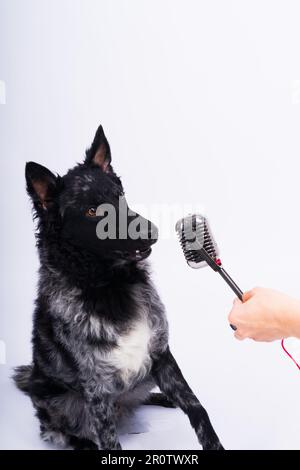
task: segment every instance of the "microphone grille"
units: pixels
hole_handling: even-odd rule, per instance
[[[176,225],[176,229],[183,252],[187,262],[192,268],[200,268],[208,265],[203,256],[203,249],[214,260],[216,260],[219,254],[219,249],[214,239],[208,222],[206,218],[199,214],[193,214],[179,220]]]

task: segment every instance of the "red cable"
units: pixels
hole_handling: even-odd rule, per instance
[[[286,354],[289,356],[298,368],[300,371],[300,366],[293,357],[286,349],[284,345],[284,339],[281,340],[281,345]]]

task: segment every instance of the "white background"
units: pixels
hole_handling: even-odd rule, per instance
[[[102,123],[112,148],[114,168],[121,175],[130,204],[200,204],[205,208],[219,244],[224,265],[244,290],[262,284],[300,297],[299,207],[300,111],[300,6],[298,1],[102,0],[0,0],[0,80],[5,81],[6,104],[0,104],[1,252],[1,321],[0,337],[6,344],[6,365],[1,365],[0,430],[0,448],[47,448],[39,438],[37,425],[29,399],[15,389],[8,379],[12,366],[29,363],[31,320],[38,267],[29,202],[25,193],[24,166],[26,161],[34,160],[62,174],[81,159],[98,125]],[[168,311],[172,349],[189,383],[205,406],[225,447],[229,449],[267,449],[300,448],[299,371],[282,352],[279,343],[261,344],[235,341],[226,321],[234,296],[218,275],[207,269],[194,271],[185,264],[178,242],[174,237],[160,241],[153,250],[152,261],[156,282]],[[186,418],[179,410],[149,409],[138,411],[138,426],[149,430],[139,435],[126,433],[122,438],[123,448],[172,449],[197,449],[198,443]]]

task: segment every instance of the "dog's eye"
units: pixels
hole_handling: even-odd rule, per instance
[[[89,217],[95,217],[96,215],[96,207],[91,207],[86,211],[85,215]]]

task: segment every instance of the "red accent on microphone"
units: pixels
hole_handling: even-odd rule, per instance
[[[218,257],[215,261],[216,264],[220,266],[222,265],[222,263],[220,259]]]
[[[284,345],[284,339],[282,339],[281,344],[282,347],[285,352],[295,364],[298,368],[300,371],[300,366],[297,362],[292,356],[286,349]]]

